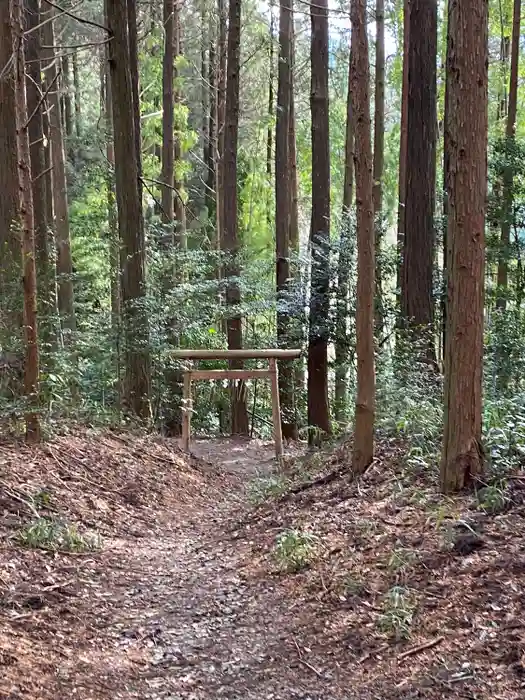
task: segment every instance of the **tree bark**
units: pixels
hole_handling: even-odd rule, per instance
[[[385,31],[384,0],[376,0],[376,35],[375,70],[374,133],[373,170],[373,199],[375,223],[376,277],[375,288],[375,327],[378,337],[382,334],[384,323],[384,306],[381,261],[381,249],[383,233],[382,207],[383,189],[385,110]]]
[[[310,99],[311,115],[312,163],[312,208],[310,238],[311,252],[311,285],[308,354],[308,424],[310,428],[310,443],[316,442],[321,434],[331,434],[331,428],[328,395],[328,370],[330,251],[330,163],[329,140],[329,99],[328,76],[329,57],[328,44],[328,0],[320,0],[311,10],[311,94]]]
[[[163,223],[170,227],[170,237],[173,244],[174,196],[174,40],[175,36],[174,29],[174,0],[164,0],[163,5],[164,44],[162,89],[163,97],[163,108],[162,127],[163,131],[162,150],[162,170],[161,205],[162,209],[161,216]]]
[[[506,309],[508,293],[508,264],[510,252],[510,234],[514,217],[514,205],[513,184],[514,180],[513,167],[509,161],[512,157],[512,152],[514,147],[517,109],[518,81],[521,6],[521,0],[513,0],[513,21],[510,63],[510,80],[508,96],[508,105],[505,134],[506,142],[506,154],[507,162],[504,168],[503,177],[503,210],[501,224],[501,234],[497,273],[497,288],[496,307],[502,311]]]
[[[402,311],[404,320],[420,339],[424,339],[430,359],[435,359],[435,345],[432,330],[434,316],[433,271],[435,244],[434,216],[435,200],[437,119],[436,104],[437,18],[437,0],[411,0],[410,19],[410,39],[408,65],[408,127],[406,196],[402,291]]]
[[[187,247],[186,216],[186,208],[185,204],[183,183],[179,174],[180,166],[183,156],[180,131],[177,128],[175,132],[174,147],[175,177],[174,181],[175,195],[175,204],[174,208],[176,225],[175,230],[175,244],[178,249],[184,251]],[[182,0],[176,0],[174,7],[174,58],[176,67],[178,58],[182,55],[182,35],[181,18]],[[174,94],[175,107],[182,102],[182,97],[179,89],[175,89]],[[183,269],[177,272],[178,279],[182,279],[184,276]],[[175,82],[179,76],[177,66],[174,73]]]
[[[338,261],[335,336],[335,419],[341,425],[346,424],[347,416],[347,408],[348,340],[347,321],[349,312],[348,305],[349,283],[351,260],[351,244],[352,232],[351,212],[353,193],[354,155],[354,119],[352,99],[352,78],[353,65],[352,52],[349,51],[349,62],[345,146],[345,160],[343,194],[343,206]]]
[[[74,89],[75,117],[75,129],[77,138],[81,137],[82,130],[81,109],[81,91],[78,61],[78,54],[73,52],[72,59]]]
[[[481,443],[484,289],[484,238],[487,188],[488,74],[488,0],[450,0],[448,29],[450,45],[447,67],[447,80],[449,84],[449,124],[450,164],[447,186],[449,213],[448,225],[449,247],[448,270],[448,328],[445,352],[444,414],[444,433],[441,468],[441,488],[446,492],[457,491],[472,483],[483,472],[483,460]]]
[[[140,110],[140,88],[138,48],[137,7],[137,0],[127,0],[128,41],[129,49],[129,58],[133,104],[134,136],[134,141],[136,153],[136,159],[138,170],[138,185],[140,206],[142,211],[143,194],[142,171],[142,148],[141,133]]]
[[[292,52],[292,11],[291,0],[280,0],[278,86],[276,117],[275,190],[276,269],[277,323],[277,342],[280,347],[287,347],[290,342],[290,220],[292,199],[289,151],[290,147],[290,115]],[[281,419],[283,438],[296,440],[298,436],[295,409],[293,379],[293,364],[287,361],[281,363],[281,371],[279,375],[279,389],[281,408]]]
[[[70,346],[74,344],[74,336],[76,328],[74,301],[73,268],[72,261],[67,189],[66,172],[66,164],[58,82],[59,78],[57,63],[53,48],[45,48],[42,53],[48,93],[50,139],[51,143],[52,185],[54,208],[54,217],[56,244],[56,261],[58,292],[58,305],[64,342]],[[43,24],[43,39],[46,47],[53,47],[55,43],[54,20]],[[55,10],[51,9],[52,15],[56,14]]]
[[[28,118],[26,98],[26,80],[23,42],[24,30],[22,19],[23,15],[23,0],[9,0],[8,4],[12,13],[13,33],[11,43],[14,60],[18,169],[20,198],[19,199],[22,241],[24,304],[25,353],[24,372],[24,388],[27,405],[25,417],[26,425],[26,440],[30,443],[38,442],[41,436],[38,410],[39,394],[39,363],[37,313],[37,298],[35,252],[34,217],[33,209]]]
[[[66,137],[71,137],[73,133],[73,113],[71,95],[71,87],[70,76],[69,57],[67,54],[62,57],[62,76],[61,74],[62,97],[64,101],[64,122]]]
[[[369,63],[366,12],[366,0],[352,0],[351,9],[352,33],[352,51],[354,63],[352,90],[355,119],[355,168],[358,261],[356,325],[357,389],[355,416],[354,445],[352,466],[355,473],[362,474],[372,462],[374,449],[375,395],[374,327],[374,291],[375,251],[373,205],[373,174],[372,167],[369,80]]]
[[[237,199],[237,152],[238,142],[239,108],[240,39],[241,29],[241,0],[230,0],[229,13],[225,123],[224,136],[223,179],[224,211],[223,248],[227,256],[225,270],[227,283],[226,298],[229,314],[227,325],[228,349],[241,349],[243,345],[242,334],[242,318],[238,309],[241,299],[240,289],[237,280],[240,274]],[[232,434],[249,435],[249,426],[246,402],[246,388],[242,380],[232,389]],[[241,368],[243,363],[230,362],[232,368]]]
[[[398,193],[397,252],[397,290],[399,309],[402,315],[403,303],[402,299],[403,273],[404,262],[403,260],[406,225],[405,226],[406,198],[406,187],[408,128],[408,75],[410,31],[410,10],[411,0],[404,0],[403,25],[403,59],[402,82],[401,112]]]
[[[266,155],[267,200],[267,218],[268,230],[271,230],[272,222],[272,200],[271,195],[272,173],[273,145],[273,128],[274,106],[274,40],[275,24],[273,0],[270,0],[269,10],[270,14],[269,60],[268,97],[268,121],[267,132]]]
[[[150,415],[149,399],[151,378],[148,319],[145,303],[146,286],[144,224],[139,175],[140,171],[137,146],[140,142],[140,134],[136,134],[138,104],[133,97],[138,93],[137,85],[133,88],[133,61],[131,55],[134,42],[128,35],[135,22],[128,19],[128,7],[134,4],[123,0],[107,0],[108,26],[112,39],[109,43],[115,161],[116,189],[121,256],[121,287],[122,309],[125,337],[125,366],[124,389],[127,410],[139,418],[148,419]]]
[[[14,71],[12,70],[0,79],[0,157],[1,161],[0,178],[0,306],[7,332],[6,337],[2,337],[2,345],[19,335],[22,324],[22,299],[19,283],[21,261],[21,241],[16,225],[19,220],[19,193],[15,95],[14,82]],[[3,1],[0,5],[0,72],[12,57],[13,45],[10,9],[10,3]]]
[[[216,171],[217,149],[217,77],[218,70],[216,46],[216,22],[212,19],[210,23],[209,31],[210,35],[209,54],[209,75],[208,79],[209,95],[209,121],[208,130],[210,146],[208,150],[208,160],[206,164],[206,171],[207,175],[206,184],[206,195],[205,199],[208,221],[214,224],[216,216]],[[212,248],[213,251],[217,252],[219,248],[216,228],[213,224],[214,236]]]
[[[224,227],[224,200],[223,185],[224,177],[223,173],[224,167],[224,144],[225,122],[226,96],[227,50],[227,13],[225,0],[218,0],[219,31],[218,52],[218,82],[217,129],[216,198],[217,234],[218,250],[223,250],[222,240]],[[219,264],[218,274],[220,278],[222,265]]]
[[[56,349],[56,336],[53,332],[53,318],[56,313],[56,283],[54,262],[50,254],[46,201],[46,195],[52,198],[52,192],[46,193],[46,179],[43,175],[45,170],[43,116],[41,64],[40,59],[41,54],[40,19],[40,0],[25,0],[25,24],[26,28],[25,51],[27,79],[26,84],[27,112],[33,116],[28,126],[29,132],[34,225],[35,248],[37,272],[39,311],[42,320],[41,327],[41,345],[49,350]]]

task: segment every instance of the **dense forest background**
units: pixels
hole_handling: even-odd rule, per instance
[[[170,355],[174,348],[298,347],[306,360],[281,365],[280,384],[284,436],[316,442],[355,423],[354,467],[361,472],[372,460],[374,431],[405,436],[410,444],[408,459],[432,467],[442,446],[442,487],[452,489],[467,485],[486,466],[498,473],[518,461],[525,446],[523,270],[525,158],[520,0],[491,2],[418,0],[336,3],[281,0],[279,5],[251,0],[143,0],[9,0],[0,7],[0,181],[0,289],[1,409],[7,431],[25,415],[28,437],[36,439],[65,419],[107,424],[145,422],[173,436],[180,432],[182,366]],[[199,431],[267,435],[272,423],[268,387],[256,381],[235,386],[197,385],[193,421]]]

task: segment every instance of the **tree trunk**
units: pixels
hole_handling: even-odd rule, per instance
[[[270,12],[270,28],[269,51],[268,107],[268,121],[267,132],[266,155],[267,200],[267,219],[268,229],[270,232],[272,225],[272,200],[271,195],[272,173],[273,141],[274,94],[274,39],[275,25],[273,0],[270,0],[269,10]]]
[[[128,41],[129,47],[129,58],[131,77],[131,83],[133,103],[134,139],[136,154],[136,159],[138,170],[138,186],[140,207],[142,211],[143,194],[142,171],[142,150],[141,133],[140,110],[140,89],[138,49],[137,8],[137,0],[127,0]]]
[[[62,97],[64,101],[64,118],[65,132],[67,137],[70,138],[73,133],[73,115],[71,95],[70,73],[69,64],[69,56],[65,54],[62,58],[62,64],[61,87]]]
[[[410,30],[410,12],[411,0],[403,0],[403,59],[402,82],[400,140],[398,196],[397,249],[397,281],[396,285],[399,309],[402,315],[403,303],[402,299],[403,273],[404,262],[403,257],[405,234],[406,228],[405,224],[406,202],[406,187],[408,128],[408,74]]]
[[[215,21],[211,20],[209,30],[210,35],[209,54],[209,75],[208,79],[209,95],[209,118],[208,133],[210,146],[208,150],[208,160],[206,164],[206,172],[207,176],[206,185],[206,202],[207,216],[210,223],[214,222],[216,215],[216,170],[217,148],[217,74],[218,70],[216,48],[216,25]],[[213,251],[217,252],[219,248],[218,244],[216,227],[213,224],[214,234],[214,239],[212,247]]]
[[[137,86],[133,87],[133,62],[131,53],[134,42],[128,34],[134,24],[133,18],[128,19],[128,5],[133,13],[135,3],[125,0],[107,0],[108,26],[113,40],[109,43],[115,161],[116,188],[121,257],[121,287],[122,307],[125,336],[125,376],[124,380],[126,409],[139,418],[146,419],[151,415],[149,401],[151,376],[149,344],[148,314],[145,305],[146,286],[144,224],[139,176],[140,170],[137,147],[140,142],[140,134],[136,134],[138,104],[134,99],[134,94],[138,94]]]
[[[372,462],[374,449],[375,397],[374,326],[374,286],[375,258],[373,200],[373,181],[371,143],[368,40],[366,14],[366,0],[352,0],[351,9],[352,33],[352,51],[354,63],[352,90],[355,119],[355,165],[358,267],[356,320],[357,390],[355,414],[354,446],[352,466],[355,473],[362,474]]]
[[[162,171],[161,204],[162,210],[161,214],[163,223],[170,227],[170,235],[173,243],[174,197],[174,0],[164,0],[163,7],[163,21],[165,38],[164,45],[162,90],[163,96],[163,110],[162,127],[163,131],[162,152]]]
[[[276,270],[277,314],[277,342],[280,347],[287,347],[290,343],[290,217],[292,205],[289,150],[290,144],[290,109],[291,87],[292,51],[291,35],[292,31],[292,11],[291,0],[280,0],[279,42],[278,85],[276,120],[275,189]],[[295,409],[293,379],[293,364],[289,362],[282,362],[279,378],[279,390],[282,415],[281,419],[283,438],[296,440],[298,436]]]
[[[508,263],[510,252],[510,234],[514,218],[513,167],[510,161],[514,147],[517,109],[520,28],[521,10],[521,0],[514,0],[513,7],[513,21],[510,66],[510,80],[508,96],[508,105],[505,134],[506,140],[506,156],[507,162],[504,168],[503,177],[503,211],[502,215],[500,249],[498,258],[496,307],[504,312],[506,308],[508,292]]]
[[[40,334],[43,348],[56,350],[56,337],[53,331],[53,318],[56,313],[56,284],[54,262],[50,256],[46,200],[46,179],[43,174],[45,170],[43,116],[43,105],[41,101],[42,83],[40,57],[41,53],[40,22],[40,0],[25,0],[25,16],[26,28],[25,51],[27,78],[26,83],[27,111],[33,116],[29,124],[29,132],[35,243],[36,264],[37,268],[39,311],[42,321]],[[50,191],[48,196],[53,197]]]
[[[375,92],[373,172],[373,199],[375,223],[376,274],[375,291],[375,327],[377,336],[382,335],[384,323],[384,306],[381,261],[381,248],[383,233],[382,206],[384,157],[385,103],[385,31],[384,0],[376,0],[376,17]]]
[[[19,220],[19,192],[15,94],[14,85],[14,71],[12,70],[0,78],[0,155],[1,161],[0,178],[0,308],[7,333],[2,335],[2,346],[19,335],[22,324],[22,297],[19,283],[21,263],[20,236],[16,229],[16,225]],[[12,56],[13,45],[10,10],[10,4],[4,1],[0,5],[0,72],[7,65]]]
[[[175,245],[181,250],[186,250],[187,246],[186,221],[186,211],[183,188],[183,183],[178,174],[183,155],[182,150],[181,136],[179,131],[175,131],[174,148],[175,176],[174,184],[175,192],[175,208],[174,206],[176,224],[175,235]],[[181,0],[176,0],[174,7],[174,53],[175,65],[177,65],[177,60],[182,54],[182,39],[181,14],[182,4]],[[177,88],[174,92],[174,98],[176,106],[182,102],[182,96]],[[183,271],[177,273],[180,280],[184,276]],[[175,81],[177,80],[178,72],[176,67],[174,74]]]
[[[291,198],[289,239],[290,251],[293,256],[292,275],[294,282],[295,296],[298,301],[296,311],[294,315],[293,336],[294,346],[301,349],[304,345],[305,313],[304,292],[300,259],[299,216],[296,133],[295,116],[294,73],[295,68],[294,45],[294,24],[292,11],[291,63],[290,90],[289,147],[288,151],[290,176],[290,194]],[[295,362],[294,383],[296,404],[297,397],[303,394],[305,385],[305,365],[302,357]]]
[[[449,213],[448,224],[449,247],[448,270],[448,328],[445,352],[444,414],[444,435],[441,468],[441,487],[446,492],[457,491],[470,484],[483,472],[483,461],[481,441],[484,289],[484,238],[487,188],[488,74],[488,0],[455,0],[450,4],[448,28],[451,49],[448,57],[447,78],[449,85],[449,123],[450,165],[447,185]]]
[[[81,92],[77,53],[73,53],[72,58],[74,88],[75,116],[75,129],[77,138],[81,137],[82,128],[81,117]]]
[[[211,144],[209,134],[209,88],[207,84],[207,80],[209,72],[208,57],[207,53],[208,43],[207,31],[209,26],[206,15],[206,0],[201,0],[200,14],[201,32],[201,74],[202,78],[201,83],[201,99],[202,121],[201,119],[202,129],[203,163],[207,164],[209,160],[209,152]],[[206,182],[206,176],[203,181]],[[204,199],[206,195],[204,191]]]
[[[347,102],[345,147],[345,160],[343,194],[343,206],[339,247],[337,282],[335,337],[335,419],[342,426],[346,425],[347,415],[347,405],[348,341],[347,322],[349,310],[348,305],[349,283],[351,259],[351,245],[352,233],[351,211],[353,192],[354,146],[354,120],[352,98],[352,75],[353,67],[351,50],[349,56],[349,64]]]
[[[43,49],[44,69],[46,80],[46,86],[49,91],[47,97],[49,108],[49,119],[52,165],[52,181],[55,221],[57,282],[58,286],[58,305],[64,341],[69,346],[73,345],[76,326],[74,302],[73,269],[72,261],[68,204],[66,173],[66,165],[58,83],[59,79],[58,67],[53,48]],[[46,47],[53,47],[55,43],[53,22],[49,21],[43,25],[43,39]]]
[[[217,232],[218,249],[222,251],[223,247],[222,243],[224,224],[224,198],[223,187],[224,153],[225,115],[226,101],[227,44],[227,13],[225,0],[218,0],[219,30],[218,55],[218,95],[217,118],[217,153],[216,176],[216,210],[217,220],[216,224]],[[219,276],[221,276],[221,265],[219,265]]]
[[[318,441],[319,433],[331,434],[331,429],[328,396],[329,285],[330,279],[330,178],[328,69],[329,63],[328,5],[327,0],[320,0],[311,10],[311,93],[312,183],[312,212],[310,236],[311,254],[311,286],[308,355],[308,423],[310,427],[310,442]]]
[[[437,116],[436,107],[437,14],[437,0],[411,0],[410,21],[410,40],[408,64],[408,125],[406,197],[402,292],[402,311],[404,319],[428,348],[429,359],[435,359],[435,344],[432,329],[434,316],[433,281],[433,271],[435,244],[434,215],[435,200]]]
[[[24,29],[22,20],[23,14],[23,0],[11,0],[7,3],[12,13],[13,35],[10,44],[13,51],[14,62],[17,146],[19,183],[20,196],[19,200],[22,242],[24,305],[25,351],[24,374],[24,387],[27,404],[26,409],[26,439],[30,444],[40,441],[40,425],[38,412],[39,392],[39,362],[37,316],[37,300],[34,223],[28,118],[26,99],[26,80],[23,41]]]
[[[227,324],[228,349],[241,349],[243,344],[242,339],[242,319],[238,309],[241,299],[240,289],[237,280],[240,274],[237,199],[237,158],[239,110],[240,35],[241,31],[241,0],[230,0],[229,15],[225,120],[224,139],[223,183],[224,193],[224,225],[223,236],[224,250],[227,256],[225,270],[227,283],[226,294],[226,302],[229,309]],[[246,389],[243,381],[239,381],[238,385],[232,388],[232,434],[249,435],[249,426],[246,402]],[[230,362],[232,368],[242,367],[242,362]]]

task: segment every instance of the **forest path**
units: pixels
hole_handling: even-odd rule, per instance
[[[124,586],[122,603],[115,611],[115,618],[110,624],[119,634],[121,649],[124,638],[128,660],[135,655],[147,663],[147,668],[128,675],[114,674],[113,697],[183,700],[210,700],[221,697],[230,700],[271,699],[276,700],[350,698],[329,675],[321,674],[313,664],[302,661],[299,615],[291,609],[275,579],[260,571],[254,558],[253,541],[237,530],[236,525],[246,514],[247,499],[246,488],[251,478],[274,471],[273,445],[247,441],[198,441],[193,447],[194,454],[213,463],[232,478],[230,489],[195,518],[177,524],[176,530],[163,541],[145,541],[135,550],[124,580],[114,580],[113,589]]]

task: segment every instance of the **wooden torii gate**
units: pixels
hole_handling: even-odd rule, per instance
[[[201,370],[195,369],[191,366],[184,370],[182,438],[184,451],[189,451],[191,432],[192,395],[191,386],[193,381],[202,380],[221,380],[252,379],[259,378],[270,379],[271,384],[272,410],[276,456],[278,460],[283,456],[283,448],[280,406],[278,384],[278,369],[277,360],[292,360],[300,357],[302,351],[295,349],[269,349],[253,350],[176,350],[171,353],[174,358],[192,362],[202,360],[239,360],[262,359],[268,360],[268,369],[233,369]]]

